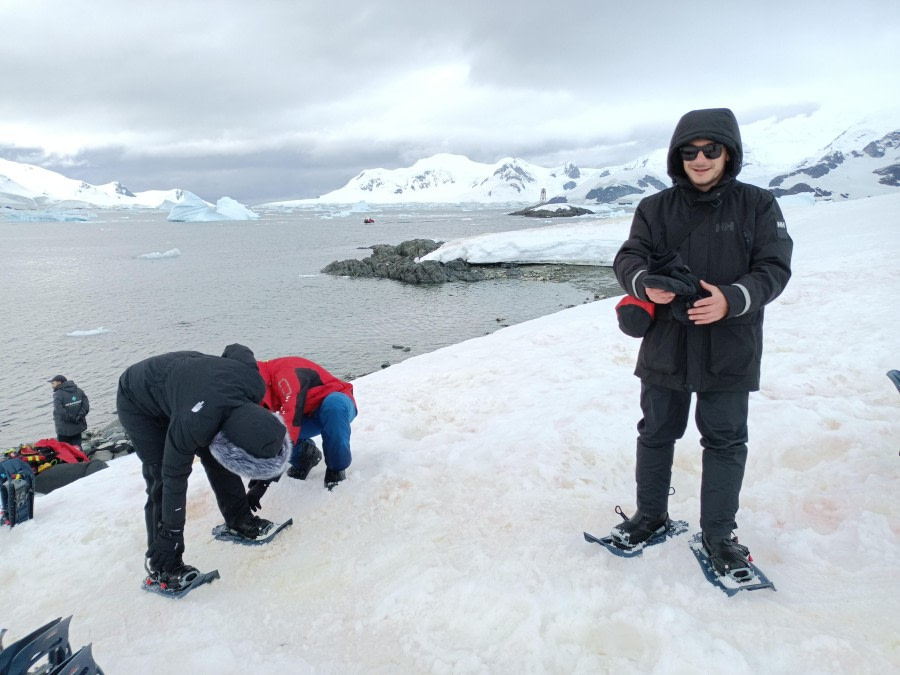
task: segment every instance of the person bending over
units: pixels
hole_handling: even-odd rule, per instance
[[[352,459],[350,446],[351,424],[357,413],[352,384],[341,380],[313,361],[295,355],[257,362],[267,390],[261,404],[268,409],[280,413],[287,424],[291,440],[294,444],[287,476],[305,481],[312,468],[320,462],[323,455],[311,439],[321,435],[326,467],[324,479],[325,487],[330,490],[346,478],[345,471]],[[272,481],[251,481],[247,497],[253,510],[260,509],[260,499]]]
[[[252,351],[241,344],[228,345],[221,357],[190,351],[173,352],[147,358],[125,369],[119,380],[117,395],[117,414],[141,461],[146,488],[145,518],[147,543],[145,566],[152,581],[166,582],[170,588],[176,588],[197,569],[183,563],[186,491],[195,455],[199,457],[227,526],[253,540],[270,527],[272,523],[251,513],[240,476],[256,479],[270,478],[283,473],[292,447],[283,421],[259,405],[266,390]]]

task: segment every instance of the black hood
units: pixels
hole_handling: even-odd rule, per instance
[[[688,181],[678,150],[681,146],[697,139],[707,139],[725,144],[730,158],[726,166],[724,178],[734,178],[740,173],[743,157],[743,150],[739,127],[734,113],[728,108],[717,108],[691,111],[682,116],[675,128],[669,147],[667,159],[667,173],[677,183]]]
[[[243,363],[251,367],[258,372],[258,366],[254,354],[250,348],[238,343],[227,345],[223,352],[222,357]]]

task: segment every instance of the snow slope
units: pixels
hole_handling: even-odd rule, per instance
[[[221,520],[201,469],[192,476],[188,501],[186,561],[205,569],[218,567],[223,578],[177,602],[140,591],[144,537],[140,467],[135,456],[113,461],[108,469],[36,500],[37,520],[0,532],[0,625],[10,629],[7,642],[60,615],[74,614],[70,639],[75,647],[91,642],[96,659],[106,673],[601,673],[605,672],[894,673],[900,660],[897,626],[900,614],[899,396],[883,373],[900,365],[900,317],[892,309],[900,278],[897,266],[899,195],[787,209],[787,222],[796,242],[793,281],[767,311],[763,390],[751,396],[750,454],[739,519],[741,537],[779,588],[728,598],[705,581],[683,536],[632,561],[614,557],[583,541],[582,529],[602,533],[616,523],[615,504],[633,509],[633,454],[639,383],[631,374],[639,342],[619,333],[614,316],[615,298],[579,306],[401,363],[355,381],[360,411],[353,430],[354,459],[346,482],[330,493],[323,489],[321,464],[305,483],[284,478],[265,495],[263,515],[277,520],[292,514],[296,525],[262,550],[215,542],[208,531]],[[700,459],[697,433],[692,426],[676,450],[672,515],[697,524]]]

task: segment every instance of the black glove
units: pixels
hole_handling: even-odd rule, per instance
[[[651,275],[659,275],[668,276],[672,270],[681,267],[685,267],[679,253],[672,249],[670,249],[662,253],[653,252],[648,257],[648,267],[647,272]]]
[[[254,479],[248,483],[247,502],[252,512],[254,512],[261,509],[261,499],[265,493],[270,484],[270,481],[264,480],[258,480]]]
[[[642,279],[645,288],[650,288],[673,292],[676,296],[691,296],[696,294],[699,287],[699,283],[694,275],[689,272],[685,273],[680,271],[676,271],[668,275],[645,275]]]
[[[691,308],[697,300],[707,297],[711,294],[702,288],[699,280],[683,262],[680,255],[675,250],[669,250],[661,254],[651,253],[648,259],[648,274],[641,278],[645,288],[652,288],[673,292],[677,297],[669,306],[672,316],[677,320],[690,326],[693,322],[688,318],[687,310]]]
[[[182,565],[182,554],[185,548],[183,534],[183,529],[168,528],[164,524],[160,524],[159,532],[145,555],[149,560],[150,568],[155,571],[170,571]]]

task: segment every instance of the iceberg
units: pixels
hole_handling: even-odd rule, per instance
[[[7,208],[0,208],[0,220],[15,222],[87,222],[93,218],[94,214],[76,214],[63,211],[51,211],[23,210]]]
[[[192,193],[185,191],[180,202],[173,207],[166,220],[174,222],[206,222],[244,220],[251,220],[259,218],[259,214],[252,211],[247,207],[228,197],[223,197],[219,199],[214,207]]]
[[[146,259],[151,260],[181,257],[181,252],[177,247],[164,252],[155,252],[147,253],[136,256],[139,259]]]

